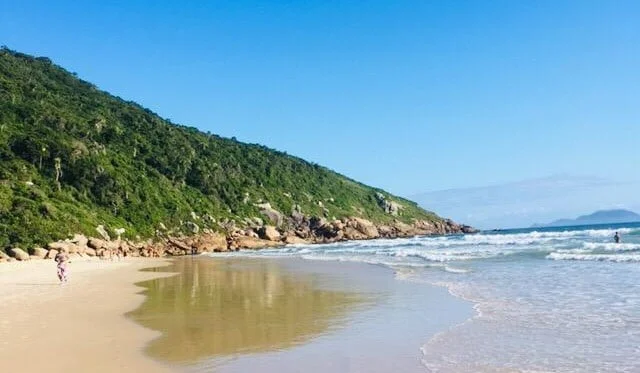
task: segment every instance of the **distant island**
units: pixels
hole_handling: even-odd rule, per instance
[[[600,210],[588,215],[584,215],[580,216],[575,219],[559,219],[547,224],[535,224],[531,227],[547,227],[570,226],[584,225],[605,224],[640,222],[640,215],[632,211],[621,209],[615,209],[611,210]]]

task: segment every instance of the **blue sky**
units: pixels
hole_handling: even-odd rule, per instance
[[[0,44],[27,53],[45,56],[112,93],[138,102],[170,120],[244,141],[261,143],[324,165],[356,179],[402,195],[500,185],[558,175],[573,175],[576,179],[603,178],[615,186],[639,181],[640,150],[640,2],[634,1],[274,1],[264,2],[242,1],[133,1],[93,2],[0,0]],[[620,200],[609,204],[639,204],[640,197],[621,193]],[[598,188],[584,197],[584,203],[612,194]],[[492,207],[497,214],[510,214],[509,207]],[[557,207],[563,203],[562,195],[548,204]]]

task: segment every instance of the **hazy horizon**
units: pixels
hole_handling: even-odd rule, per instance
[[[640,183],[607,179],[589,176],[554,175],[549,177],[523,180],[515,182],[475,187],[434,191],[413,195],[409,197],[428,209],[436,211],[443,216],[483,229],[508,228],[525,228],[537,224],[547,224],[558,219],[574,219],[582,215],[587,215],[599,210],[625,209],[640,213],[640,202],[636,194]]]

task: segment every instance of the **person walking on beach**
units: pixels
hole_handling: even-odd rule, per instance
[[[56,261],[57,265],[57,275],[59,279],[61,284],[68,282],[68,268],[69,258],[66,251],[62,250],[56,255],[54,260]]]
[[[621,239],[619,232],[615,232],[614,238],[614,242],[616,243],[620,243]]]

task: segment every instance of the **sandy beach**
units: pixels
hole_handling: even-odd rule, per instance
[[[156,259],[115,261],[85,260],[71,262],[71,282],[64,285],[58,285],[53,261],[14,262],[0,266],[0,357],[3,368],[11,372],[176,372],[244,372],[250,370],[262,372],[423,372],[421,345],[433,335],[470,317],[470,309],[466,303],[449,295],[445,289],[397,280],[390,269],[358,263],[314,262],[294,259],[276,260],[201,256],[183,258],[165,262]]]
[[[144,356],[142,350],[146,342],[158,336],[157,332],[146,329],[125,317],[125,313],[134,309],[145,299],[139,292],[143,290],[133,283],[168,274],[164,273],[140,272],[143,267],[162,266],[164,262],[157,260],[129,260],[117,262],[84,259],[70,263],[71,277],[69,284],[59,285],[56,277],[54,261],[47,260],[7,263],[0,265],[0,357],[3,372],[169,372],[166,367]]]

